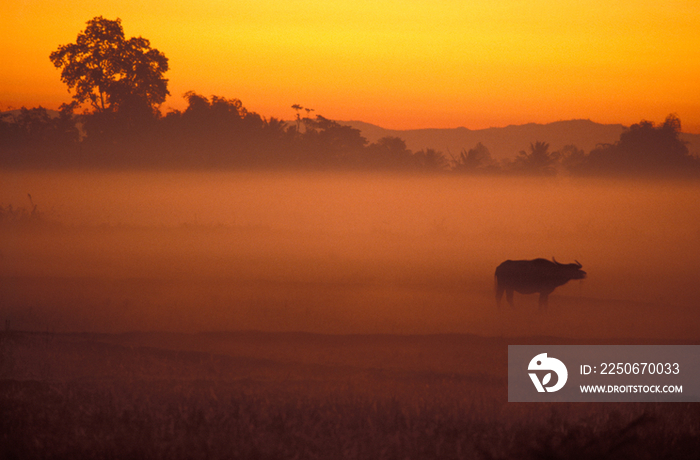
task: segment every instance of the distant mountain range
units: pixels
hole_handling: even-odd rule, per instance
[[[464,128],[393,130],[360,121],[336,121],[342,125],[347,125],[359,130],[369,142],[374,142],[383,137],[397,137],[404,140],[408,148],[414,151],[430,148],[441,151],[449,158],[450,154],[457,157],[462,149],[470,150],[480,142],[487,147],[494,159],[513,158],[522,150],[528,150],[530,144],[539,141],[550,143],[549,151],[557,151],[567,145],[573,145],[587,153],[600,144],[613,143],[619,140],[619,136],[627,127],[620,124],[602,124],[580,119],[541,124],[533,123],[475,130]],[[681,139],[686,142],[691,154],[700,157],[700,134],[681,133]],[[18,115],[20,110],[0,112],[0,115]],[[59,113],[53,110],[47,110],[48,116],[57,117]],[[294,124],[294,120],[287,120],[287,124]]]
[[[466,128],[436,129],[392,130],[359,121],[338,121],[339,124],[348,125],[360,130],[370,143],[387,136],[398,137],[405,140],[408,148],[415,151],[427,148],[443,151],[446,155],[450,154],[457,156],[462,149],[470,149],[480,142],[488,148],[495,159],[513,158],[522,150],[528,150],[530,144],[539,141],[550,143],[550,151],[559,150],[566,145],[572,144],[588,153],[600,143],[613,143],[619,140],[620,135],[626,127],[619,124],[601,124],[586,120],[571,120],[542,124],[511,125],[506,127],[471,130]],[[700,156],[700,134],[681,133],[681,138],[687,142],[690,152]]]

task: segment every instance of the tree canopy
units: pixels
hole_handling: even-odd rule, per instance
[[[50,54],[50,59],[54,66],[61,69],[61,80],[74,92],[73,99],[81,104],[88,101],[96,112],[119,111],[149,111],[153,113],[169,94],[167,87],[168,80],[162,76],[168,69],[168,60],[163,53],[151,47],[147,39],[140,37],[125,38],[120,18],[109,20],[99,16],[88,21],[86,29],[78,34],[76,43],[59,46],[57,50]]]
[[[545,142],[537,141],[530,144],[530,152],[521,151],[514,161],[513,166],[514,171],[530,174],[541,175],[556,175],[556,164],[560,156],[559,152],[549,152],[549,144]]]
[[[52,113],[41,107],[0,113],[0,166],[63,166],[185,168],[285,167],[334,168],[416,171],[449,171],[466,174],[502,174],[552,176],[563,170],[577,174],[663,175],[700,177],[700,158],[692,155],[680,137],[681,124],[677,116],[671,114],[659,127],[645,120],[626,129],[615,144],[600,145],[587,154],[573,145],[566,145],[559,151],[549,152],[549,143],[536,141],[512,160],[492,158],[488,148],[479,142],[473,149],[462,149],[458,158],[447,159],[442,152],[431,148],[413,152],[402,138],[388,136],[369,143],[360,130],[318,115],[312,118],[313,109],[294,104],[295,117],[291,124],[276,118],[266,118],[245,108],[239,99],[216,96],[205,97],[193,91],[183,94],[189,105],[184,111],[174,110],[162,116],[158,109],[169,94],[164,74],[168,69],[168,59],[143,37],[126,38],[119,18],[111,20],[98,16],[88,21],[85,30],[79,33],[75,43],[60,46],[49,56],[74,100]],[[74,116],[74,109],[87,102],[94,109]]]
[[[578,164],[569,169],[574,173],[583,174],[604,174],[624,172],[634,174],[650,175],[679,174],[696,174],[699,168],[698,159],[691,156],[685,143],[680,139],[681,123],[676,115],[670,114],[662,124],[656,127],[653,122],[643,120],[639,123],[633,125],[620,135],[620,139],[616,143],[600,145],[595,149]]]

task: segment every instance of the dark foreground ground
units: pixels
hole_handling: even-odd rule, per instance
[[[534,404],[507,402],[507,344],[552,342],[547,338],[509,339],[485,338],[469,335],[329,335],[298,333],[241,332],[190,334],[144,333],[120,334],[57,334],[26,332],[4,332],[0,337],[0,459],[67,458],[184,458],[301,459],[324,458],[399,459],[504,458],[696,458],[700,448],[700,406],[692,403]],[[555,343],[583,343],[558,338]]]

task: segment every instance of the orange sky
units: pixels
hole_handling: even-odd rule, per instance
[[[242,0],[19,0],[0,3],[0,108],[43,105],[52,109],[71,98],[47,56],[61,44],[73,43],[88,19],[100,15],[110,19],[121,17],[127,37],[142,35],[170,59],[169,88],[172,95],[162,108],[184,108],[182,94],[188,90],[240,99],[248,109],[267,117],[293,118],[292,103],[314,108],[316,113],[338,120],[358,119],[394,129],[464,127],[472,128],[584,118],[603,123],[632,124],[644,119],[660,122],[671,112],[680,116],[684,131],[700,133],[700,14],[696,0],[623,0],[611,1],[547,0],[306,0],[302,1]]]

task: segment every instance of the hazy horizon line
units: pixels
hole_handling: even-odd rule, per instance
[[[462,129],[470,131],[481,131],[534,125],[545,126],[559,123],[574,122],[589,122],[593,124],[604,126],[620,126],[626,129],[633,125],[620,122],[608,123],[596,121],[589,118],[561,118],[553,121],[543,122],[532,121],[519,123],[512,123],[500,125],[491,125],[487,127],[475,128],[463,125],[453,126],[441,126],[401,127],[393,126],[379,122],[360,119],[346,119],[327,117],[318,113],[328,119],[340,123],[361,123],[385,130],[390,131],[417,131],[458,130]],[[30,109],[39,108],[43,108],[50,112],[60,113],[58,109],[46,107],[40,104],[38,106],[28,107],[24,105],[19,108],[9,105],[0,104],[0,114],[10,113],[19,111],[23,108]],[[297,121],[292,117],[283,117],[267,116],[254,110],[250,111],[254,113],[257,113],[266,119],[277,118],[286,123],[293,123]],[[689,130],[682,125],[680,133],[700,135],[700,126],[690,128]],[[167,113],[181,110],[169,107],[166,109],[158,108],[161,115],[166,115]],[[644,121],[650,121],[657,125],[661,122],[642,117],[634,124]]]

